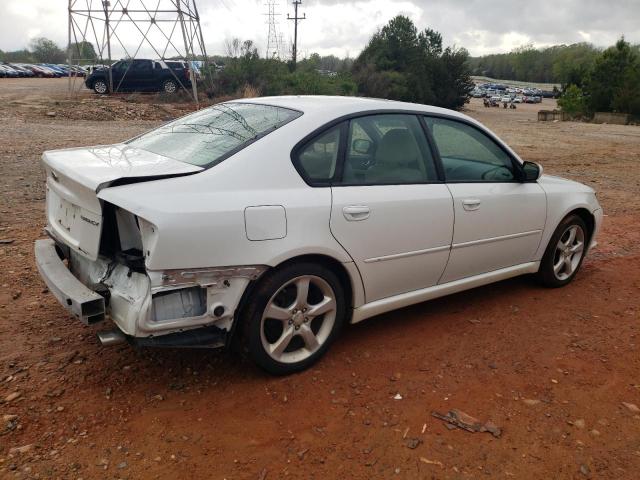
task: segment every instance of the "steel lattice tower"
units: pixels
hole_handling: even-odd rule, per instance
[[[122,57],[135,58],[143,48],[150,52],[158,59],[179,58],[189,61],[200,60],[206,65],[207,58],[196,0],[68,0],[68,65],[77,65],[87,60],[86,42],[91,42],[95,47],[98,62],[111,65],[116,52]],[[197,103],[197,86],[193,67],[191,72],[192,94]],[[109,78],[110,90],[117,93],[118,89]],[[69,91],[73,91],[73,78],[69,76]]]
[[[268,11],[266,14],[268,17],[268,32],[266,54],[266,58],[274,58],[279,59],[281,55],[281,35],[278,34],[277,27],[277,22],[276,18],[279,14],[276,13],[276,8],[277,4],[273,0],[269,0],[266,4]]]

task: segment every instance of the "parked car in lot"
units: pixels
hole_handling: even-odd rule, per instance
[[[187,62],[138,59],[122,60],[115,63],[111,66],[111,72],[114,91],[163,91],[167,93],[175,93],[179,88],[191,88],[189,68]],[[100,94],[109,93],[109,68],[99,68],[94,70],[86,77],[85,82],[86,87]]]
[[[34,65],[36,64],[30,64],[26,67],[32,69],[37,76],[42,77],[54,78],[58,78],[62,75],[60,73],[42,64]]]
[[[200,110],[121,144],[47,151],[42,155],[46,178],[46,230],[51,238],[35,241],[36,264],[51,293],[86,324],[102,323],[108,315],[114,328],[98,335],[104,345],[128,341],[136,346],[184,346],[219,347],[237,340],[260,367],[279,375],[307,368],[325,353],[343,326],[402,307],[523,274],[534,274],[545,286],[558,287],[571,283],[596,236],[604,216],[592,189],[576,182],[542,174],[541,166],[523,160],[487,128],[461,113],[429,106],[363,98],[292,96],[236,100]]]
[[[19,72],[13,69],[7,65],[1,64],[0,65],[0,74],[4,77],[12,78],[16,78],[20,76]]]
[[[30,70],[26,68],[16,64],[5,64],[16,70],[22,73],[22,76],[27,77],[33,77],[34,73]]]

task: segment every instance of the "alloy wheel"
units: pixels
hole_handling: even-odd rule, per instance
[[[164,89],[166,93],[173,93],[175,92],[177,88],[175,83],[172,81],[166,81],[164,85]]]
[[[553,272],[557,279],[562,281],[567,279],[576,271],[580,264],[585,248],[585,237],[584,230],[578,225],[573,225],[569,226],[562,234],[556,246],[553,263]]]
[[[102,94],[106,93],[107,89],[107,86],[105,82],[101,81],[97,81],[94,85],[94,89],[98,94]]]
[[[331,333],[336,320],[337,306],[335,293],[327,281],[320,277],[313,275],[304,275],[292,279],[282,286],[269,300],[262,315],[260,326],[260,337],[264,350],[273,360],[283,363],[294,363],[304,361],[318,351],[327,340]]]

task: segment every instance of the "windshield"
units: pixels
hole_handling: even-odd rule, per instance
[[[300,112],[284,108],[266,105],[245,103],[223,103],[199,111],[158,128],[128,142],[133,147],[139,148],[197,166],[208,167],[214,166],[229,155],[238,151],[257,139],[278,128],[301,115]]]

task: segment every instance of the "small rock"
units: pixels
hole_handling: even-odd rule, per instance
[[[403,398],[401,394],[397,393],[393,398],[395,400],[402,400],[402,398]]]
[[[640,413],[640,408],[635,404],[626,402],[622,402],[622,405],[627,408],[630,412],[635,413]]]
[[[121,462],[118,466],[117,465],[118,469],[123,469],[127,468],[127,462]]]
[[[573,426],[578,427],[576,428],[584,429],[585,427],[585,420],[583,419],[578,419],[573,422]]]
[[[523,399],[523,403],[530,406],[533,406],[541,403],[541,401],[537,399]]]
[[[585,476],[589,476],[590,474],[590,470],[587,465],[583,464],[581,464],[580,467],[580,473],[581,473]]]
[[[19,392],[14,392],[5,397],[5,402],[10,402],[17,399],[21,397],[21,393]]]
[[[412,449],[416,449],[422,442],[422,440],[418,438],[410,438],[406,439],[405,444],[408,448]]]
[[[19,447],[14,447],[9,450],[9,455],[16,454],[23,454],[27,453],[32,450],[33,446],[33,444],[30,444]]]
[[[600,436],[600,431],[596,429],[592,429],[590,432],[591,435],[594,436]]]
[[[153,397],[155,400],[162,401],[164,400],[164,397],[162,395],[158,394]]]
[[[53,111],[50,111],[46,113],[46,116],[51,117],[56,117],[57,113]]]
[[[18,415],[10,414],[7,414],[3,415],[3,421],[6,422],[10,422],[18,419]]]
[[[559,383],[558,380],[555,379],[551,379],[551,381],[552,383],[557,384]]]

